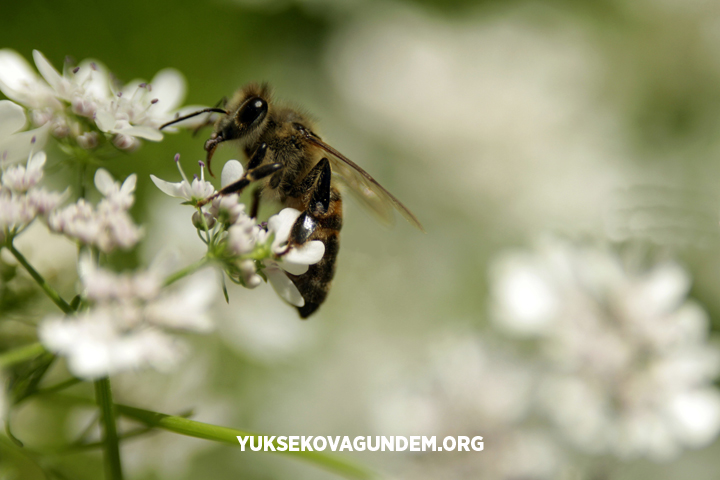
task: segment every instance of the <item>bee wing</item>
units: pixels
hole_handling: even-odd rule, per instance
[[[359,166],[313,134],[306,131],[306,138],[312,143],[331,155],[330,161],[333,172],[337,174],[342,183],[348,186],[350,190],[361,203],[378,216],[381,221],[386,224],[393,224],[392,206],[396,209],[406,220],[421,231],[425,231],[420,222],[410,210],[402,204],[399,200],[383,187],[369,174]]]

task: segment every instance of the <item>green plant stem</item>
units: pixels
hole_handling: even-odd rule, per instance
[[[16,249],[11,240],[6,243],[6,247],[26,270],[43,290],[50,299],[66,314],[71,314],[73,311],[69,304],[63,299],[30,264],[20,252]]]
[[[123,476],[120,458],[119,445],[116,424],[115,414],[110,384],[110,380],[107,377],[94,382],[95,387],[96,401],[101,413],[101,423],[103,427],[103,441],[105,445],[104,455],[104,459],[106,470],[106,480],[122,480]]]
[[[204,257],[196,262],[170,275],[165,279],[164,286],[168,286],[177,281],[191,274],[205,266],[210,263],[210,259],[208,257]]]
[[[31,343],[33,344],[26,345],[4,352],[0,356],[0,368],[4,368],[27,361],[36,357],[45,352],[44,347],[39,343]]]
[[[209,440],[232,445],[239,447],[237,436],[251,436],[257,438],[262,434],[199,422],[178,416],[174,416],[115,403],[115,408],[119,414],[137,421],[149,427],[159,428],[187,436]],[[284,451],[278,451],[274,453],[298,458],[350,479],[369,480],[378,478],[377,474],[370,470],[338,455],[315,451],[300,451],[296,452]],[[52,394],[47,396],[55,402],[62,401],[74,403],[89,403],[86,398],[60,394]],[[273,442],[276,447],[277,443]]]
[[[186,418],[178,417],[122,405],[118,405],[118,411],[123,415],[139,421],[149,426],[153,426],[184,435],[230,444],[238,446],[238,436],[245,436],[262,437],[259,434],[190,420]],[[287,451],[278,453],[297,457],[333,471],[348,478],[359,479],[370,479],[375,477],[370,471],[345,459],[315,451],[302,451],[294,452]]]

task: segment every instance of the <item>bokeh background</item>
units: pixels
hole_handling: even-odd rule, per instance
[[[190,338],[194,351],[175,373],[139,372],[113,378],[117,401],[170,413],[194,409],[195,419],[278,435],[483,435],[487,449],[480,453],[345,453],[392,478],[575,479],[715,478],[720,465],[717,411],[692,409],[700,436],[651,454],[621,447],[593,449],[565,434],[535,408],[540,353],[537,341],[508,333],[497,313],[501,264],[510,255],[543,256],[547,243],[594,249],[623,263],[629,254],[638,277],[658,263],[680,268],[677,298],[702,305],[713,331],[720,326],[720,2],[710,0],[478,1],[261,0],[81,2],[28,0],[2,3],[0,47],[14,49],[28,58],[38,48],[59,68],[66,55],[100,60],[121,80],[150,79],[160,68],[175,67],[187,77],[187,103],[212,105],[249,81],[270,81],[276,96],[310,111],[323,138],[365,168],[421,218],[428,234],[418,232],[400,218],[394,228],[385,229],[351,200],[347,202],[337,276],[330,296],[317,315],[305,323],[266,286],[253,291],[231,288],[229,306],[217,292],[217,334]],[[162,248],[175,248],[189,264],[203,254],[185,207],[157,192],[148,174],[175,179],[174,153],[180,152],[187,167],[202,156],[206,130],[194,138],[189,132],[167,135],[162,143],[145,142],[136,154],[119,157],[106,166],[118,179],[138,172],[138,199],[132,213],[147,231],[143,247],[111,258],[118,269],[145,264]],[[335,478],[312,466],[268,454],[258,454],[160,432],[124,443],[123,456],[129,479]],[[91,419],[92,411],[59,411],[54,405],[33,404],[16,413],[15,432],[31,445],[53,445],[73,436]],[[20,245],[58,283],[73,284],[73,249],[40,232]],[[98,479],[100,453],[83,453],[54,460],[69,478]],[[20,479],[45,478],[33,466],[13,458]],[[227,146],[214,159],[215,168],[240,154]],[[707,394],[717,396],[708,373]],[[260,214],[270,216],[276,207],[266,206]],[[616,351],[602,350],[611,361]]]

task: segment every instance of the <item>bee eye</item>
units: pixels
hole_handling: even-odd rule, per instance
[[[268,106],[266,101],[259,97],[253,97],[245,101],[236,114],[236,120],[241,127],[248,127],[253,124],[262,120],[268,111]]]

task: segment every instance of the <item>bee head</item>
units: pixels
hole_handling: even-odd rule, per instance
[[[207,153],[206,163],[211,174],[210,163],[215,150],[220,143],[232,140],[239,140],[245,144],[255,142],[265,128],[269,106],[268,100],[269,94],[267,85],[258,86],[253,84],[240,91],[236,97],[240,97],[234,103],[239,106],[228,110],[225,116],[220,118],[212,135],[206,142],[204,148]]]

